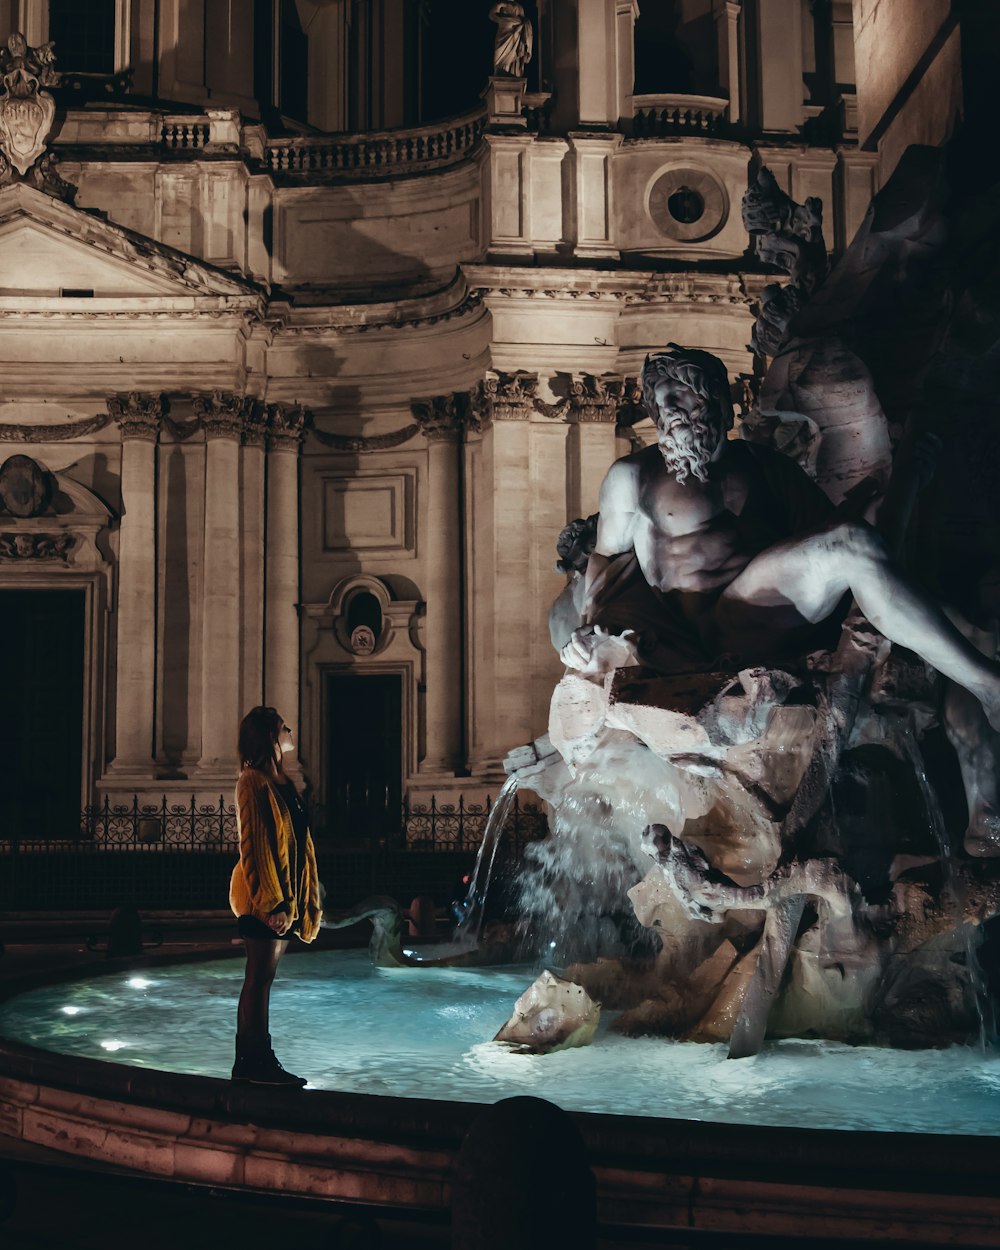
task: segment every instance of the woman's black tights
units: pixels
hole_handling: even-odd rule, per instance
[[[269,996],[277,967],[288,945],[288,941],[244,938],[247,958],[244,984],[239,999],[237,1022],[237,1037],[248,1041],[261,1039],[269,1033]]]

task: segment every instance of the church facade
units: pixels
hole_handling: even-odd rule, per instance
[[[562,671],[545,619],[565,580],[554,570],[556,537],[569,519],[594,512],[605,470],[651,428],[637,421],[635,379],[646,353],[672,341],[716,353],[737,382],[751,371],[752,306],[769,276],[750,251],[739,208],[750,170],[763,163],[794,200],[822,199],[827,248],[840,253],[908,142],[942,143],[966,106],[962,6],[897,0],[679,0],[645,15],[636,0],[543,0],[522,10],[534,37],[526,66],[492,61],[489,6],[465,29],[469,6],[387,0],[109,0],[83,29],[57,0],[13,0],[0,6],[0,35],[14,34],[3,62],[0,222],[0,606],[5,627],[6,754],[23,778],[16,832],[71,833],[77,811],[96,802],[218,801],[236,779],[236,725],[253,704],[273,704],[296,730],[298,757],[326,830],[389,829],[403,798],[478,801],[498,788],[505,753],[545,732],[550,690]],[[483,92],[448,100],[437,69],[447,53]],[[55,101],[48,127],[23,118]]]

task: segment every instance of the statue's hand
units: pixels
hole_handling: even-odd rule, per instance
[[[585,675],[601,675],[616,668],[632,666],[640,663],[638,652],[639,637],[634,630],[627,630],[619,634],[613,634],[599,625],[578,628],[559,654],[565,665]]]

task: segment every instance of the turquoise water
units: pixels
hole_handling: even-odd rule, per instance
[[[851,1047],[824,1041],[770,1042],[759,1056],[730,1062],[723,1046],[621,1038],[607,1031],[614,1013],[606,1013],[591,1047],[541,1056],[517,1055],[490,1041],[533,976],[528,969],[372,969],[365,952],[314,952],[285,960],[272,993],[271,1019],[276,1051],[287,1068],[310,1078],[310,1088],[488,1103],[516,1094],[540,1095],[570,1110],[762,1125],[992,1135],[1000,1129],[1000,1058],[967,1048],[914,1052]],[[110,975],[32,990],[0,1004],[0,1035],[61,1053],[183,1073],[229,1076],[236,1003],[242,981],[242,960],[234,959]]]

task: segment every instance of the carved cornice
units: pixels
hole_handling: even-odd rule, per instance
[[[459,318],[480,307],[483,303],[482,292],[477,290],[467,292],[461,302],[449,309],[406,317],[397,312],[391,316],[387,313],[384,320],[358,321],[322,324],[288,324],[281,327],[282,334],[307,335],[349,335],[380,331],[409,329],[429,326]]]
[[[71,533],[64,531],[54,534],[35,532],[0,532],[0,560],[58,560],[68,564],[70,554],[75,544],[75,536]]]
[[[252,396],[240,396],[220,391],[215,391],[208,395],[195,396],[192,405],[197,417],[201,420],[207,439],[222,438],[238,440],[242,437],[245,420],[256,402]]]
[[[267,429],[267,444],[270,449],[291,450],[298,450],[304,437],[306,426],[306,412],[300,405],[294,404],[289,405],[276,403],[268,406]]]
[[[749,300],[740,278],[729,275],[709,275],[697,273],[637,274],[627,277],[603,275],[598,284],[589,287],[577,286],[541,285],[546,280],[539,276],[533,283],[530,277],[522,280],[522,285],[477,286],[471,289],[488,301],[503,300],[594,304],[612,306],[639,303],[660,303],[746,305]]]
[[[74,422],[59,424],[34,424],[0,425],[0,442],[13,442],[36,443],[70,440],[100,431],[110,424],[114,418],[110,412]]]
[[[123,440],[130,439],[152,442],[156,442],[164,408],[163,395],[146,395],[135,391],[127,394],[108,397],[107,404],[110,416],[119,426]]]

